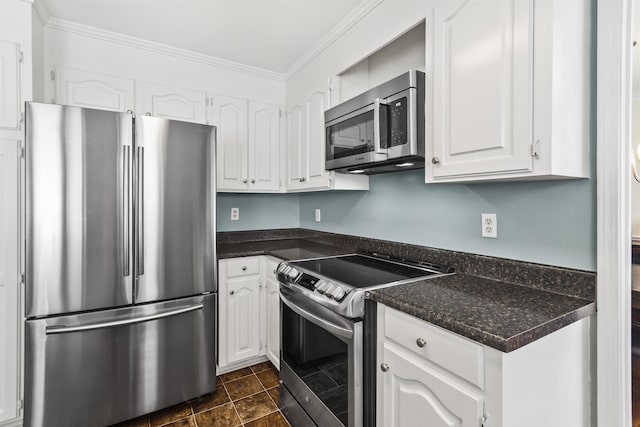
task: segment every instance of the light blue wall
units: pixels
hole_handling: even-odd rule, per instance
[[[418,170],[370,177],[369,192],[330,192],[300,195],[300,227],[396,241],[434,247],[595,271],[596,267],[596,255],[595,180],[574,180],[551,182],[464,184],[424,184],[424,170]],[[498,239],[481,238],[481,213],[497,213]],[[321,208],[322,222],[314,222],[315,208]]]
[[[217,193],[217,231],[227,231],[250,230],[284,228],[294,228],[299,227],[299,196],[295,194],[251,194]],[[240,219],[236,221],[230,221],[230,209],[237,206],[240,210]]]

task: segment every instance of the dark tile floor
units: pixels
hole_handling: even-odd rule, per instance
[[[233,427],[237,426],[256,427],[289,427],[288,423],[277,407],[278,397],[279,373],[270,362],[265,362],[222,375],[217,377],[216,392],[201,397],[118,425],[120,427]]]

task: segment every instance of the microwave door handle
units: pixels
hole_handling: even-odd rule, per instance
[[[387,149],[382,147],[382,138],[384,138],[386,144],[387,131],[386,108],[386,104],[383,103],[381,98],[376,98],[374,101],[374,150],[376,154],[387,154]],[[382,127],[384,127],[384,132],[380,132]]]

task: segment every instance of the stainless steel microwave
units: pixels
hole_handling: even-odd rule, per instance
[[[350,173],[373,174],[420,168],[424,168],[425,138],[425,75],[422,71],[411,70],[358,96],[325,111],[326,169]]]

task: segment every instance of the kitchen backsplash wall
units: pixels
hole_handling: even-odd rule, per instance
[[[382,239],[433,247],[586,270],[596,271],[596,213],[594,180],[577,180],[550,182],[471,184],[440,184],[424,185],[424,170],[418,170],[370,177],[370,190],[365,192],[333,192],[300,194],[300,227],[310,229]],[[481,213],[497,213],[498,239],[481,238]],[[321,222],[314,222],[316,208],[321,209]]]
[[[296,228],[300,226],[299,199],[299,194],[251,194],[229,193],[217,193],[217,231],[231,231],[288,228]],[[239,208],[239,220],[230,220],[231,208]]]

